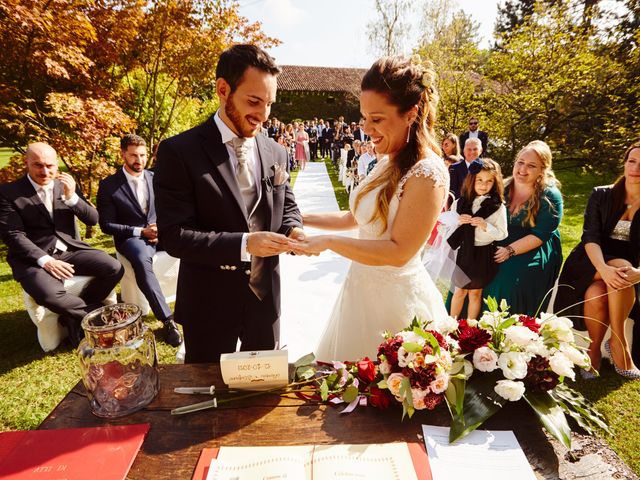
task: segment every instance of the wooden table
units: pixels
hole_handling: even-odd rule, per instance
[[[213,384],[224,388],[218,365],[162,365],[160,369],[160,394],[147,408],[126,417],[108,421],[92,415],[81,381],[73,389],[40,425],[41,429],[69,428],[140,423],[151,423],[151,428],[127,478],[136,480],[159,479],[190,479],[201,451],[204,447],[314,444],[408,442],[422,441],[421,424],[447,426],[450,418],[446,407],[442,406],[431,412],[417,412],[412,419],[401,422],[401,410],[394,408],[383,411],[373,408],[359,408],[349,414],[340,414],[341,407],[311,404],[298,399],[266,395],[222,405],[218,408],[177,416],[169,415],[172,408],[210,399],[203,395],[182,395],[173,393],[174,388],[180,386],[205,386]],[[581,478],[601,480],[607,478],[638,478],[602,440],[579,435],[573,436],[576,461],[569,461],[567,452],[559,443],[545,435],[529,407],[522,401],[507,406],[484,425],[490,429],[514,430],[521,445],[538,478]]]

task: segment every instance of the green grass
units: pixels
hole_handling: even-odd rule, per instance
[[[338,168],[334,167],[330,159],[327,157],[321,160],[325,163],[332,185],[337,202],[340,210],[349,210],[349,196],[344,187],[338,179]]]
[[[24,309],[19,285],[12,279],[11,272],[6,262],[0,261],[0,349],[0,431],[37,428],[39,424],[80,378],[80,371],[75,353],[66,345],[47,355],[41,351],[36,338],[36,329]],[[605,437],[611,446],[635,472],[640,472],[640,381],[625,381],[613,372],[607,363],[603,364],[600,378],[589,382],[577,381],[574,386],[591,400],[604,415],[615,433],[613,437]],[[561,227],[565,258],[580,239],[585,204],[593,186],[610,183],[613,179],[579,175],[572,172],[561,172],[559,176],[565,201],[565,214]],[[176,349],[168,346],[161,341],[161,323],[149,316],[146,321],[158,337],[158,352],[161,363],[174,363]],[[325,160],[340,209],[348,209],[348,195],[337,179],[337,172],[329,160]],[[98,231],[96,237],[89,242],[114,254],[112,240]],[[0,258],[4,258],[6,251],[5,246],[0,246]],[[297,171],[291,174],[291,183],[295,182]]]
[[[2,168],[8,164],[10,158],[13,154],[14,153],[12,149],[8,148],[0,148],[0,168]]]

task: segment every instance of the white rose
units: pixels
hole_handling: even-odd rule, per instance
[[[442,334],[447,334],[454,331],[458,329],[458,322],[453,318],[449,316],[443,316],[442,318],[438,318],[429,324],[429,329],[432,329]]]
[[[519,381],[505,380],[499,380],[494,387],[494,391],[503,398],[509,401],[516,401],[520,400],[525,392],[525,388],[524,383]]]
[[[417,343],[418,344],[424,346],[425,342],[425,339],[421,336],[417,334],[412,331],[403,331],[398,333],[398,335],[402,338],[403,342]]]
[[[556,317],[546,313],[542,322],[542,329],[546,329],[552,333],[554,337],[563,342],[574,342],[574,337],[572,328],[573,326],[571,320],[565,317]]]
[[[481,347],[475,350],[473,354],[473,364],[478,371],[486,372],[490,372],[496,369],[498,365],[498,357],[496,353],[490,348],[485,346],[486,347]]]
[[[536,340],[525,347],[525,351],[532,356],[538,355],[547,358],[549,355],[549,349],[544,345],[544,341],[542,337],[538,337]]]
[[[507,344],[513,344],[521,347],[525,347],[530,344],[538,338],[538,334],[527,328],[528,327],[515,325],[509,327],[504,331],[506,338]]]
[[[526,355],[518,352],[507,352],[500,355],[498,359],[498,365],[506,378],[512,380],[521,379],[525,377],[527,373],[527,366]]]
[[[568,377],[575,381],[575,373],[573,370],[573,363],[563,352],[557,352],[549,358],[550,367],[552,371],[561,376]]]
[[[445,374],[441,374],[436,376],[436,378],[430,383],[429,387],[433,393],[439,394],[443,392],[447,389],[448,385],[448,381],[449,377]]]
[[[387,387],[392,394],[396,397],[400,398],[400,388],[402,383],[405,378],[403,374],[397,373],[392,373],[387,379],[386,384],[387,382]]]
[[[590,359],[586,353],[573,346],[563,342],[560,346],[560,351],[570,360],[576,365],[580,367],[590,367]]]
[[[390,374],[392,370],[392,368],[390,364],[385,360],[379,364],[379,370],[381,374],[386,375]]]

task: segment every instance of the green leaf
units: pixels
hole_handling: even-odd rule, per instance
[[[498,311],[498,304],[495,298],[490,296],[486,298],[485,297],[484,301],[487,306],[487,307],[490,312],[494,312]]]
[[[354,386],[350,386],[345,389],[345,390],[342,396],[342,398],[345,402],[350,403],[358,396],[358,388]]]
[[[328,396],[329,388],[326,379],[323,379],[320,385],[320,386],[319,390],[322,401],[326,402],[328,400]]]
[[[445,392],[445,398],[453,417],[454,414],[458,415],[462,415],[466,380],[457,378],[450,378],[448,386]]]
[[[564,412],[573,418],[579,426],[592,435],[597,433],[595,429],[600,428],[613,436],[613,433],[602,414],[596,410],[594,406],[578,392],[572,389],[565,384],[559,384],[549,393],[558,403],[563,408]]]
[[[494,387],[497,381],[503,378],[500,372],[488,372],[482,373],[476,372],[472,378],[464,386],[464,392],[462,408],[456,403],[452,416],[452,420],[450,430],[449,441],[453,442],[463,437],[477,428],[500,409],[507,401],[494,392]],[[459,402],[458,397],[455,401]]]
[[[316,374],[316,369],[312,366],[305,365],[298,367],[295,372],[295,376],[296,380],[307,380],[311,378]]]
[[[403,411],[402,420],[407,415],[411,418],[415,410],[413,406],[413,402],[411,388],[409,379],[405,377],[401,382],[399,393],[403,400]]]
[[[510,306],[508,304],[506,300],[507,299],[502,299],[500,303],[500,310],[504,312],[510,311],[509,310]]]
[[[413,342],[403,342],[402,346],[407,352],[414,353],[421,352],[423,348],[420,344]]]
[[[507,319],[500,324],[498,328],[501,330],[503,330],[511,326],[516,323],[516,319],[512,317]]]
[[[547,392],[536,393],[526,392],[524,398],[534,410],[541,422],[548,432],[569,449],[571,449],[571,431],[562,408],[552,396]]]
[[[378,388],[383,389],[387,389],[388,387],[386,379],[383,378],[383,379],[378,382],[377,384]]]
[[[313,364],[315,360],[315,356],[313,353],[309,353],[299,358],[299,359],[295,361],[294,366],[295,367],[297,368],[303,366],[308,366]]]

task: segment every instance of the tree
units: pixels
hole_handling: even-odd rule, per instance
[[[410,25],[406,19],[410,9],[415,8],[410,0],[375,0],[375,9],[377,14],[377,18],[367,24],[367,34],[370,44],[373,53],[383,56],[389,56],[403,53],[403,37],[407,36],[410,30]]]
[[[601,170],[614,168],[619,156],[619,147],[625,135],[620,129],[619,115],[624,115],[625,106],[619,95],[625,88],[621,64],[604,54],[595,28],[585,26],[568,7],[548,7],[538,4],[530,17],[519,27],[503,38],[502,48],[491,55],[486,74],[501,87],[486,98],[488,108],[495,120],[496,136],[503,140],[493,154],[505,163],[510,162],[519,148],[533,139],[545,139],[556,151],[554,165],[558,167],[576,166]]]
[[[416,51],[422,57],[432,62],[438,76],[436,84],[440,97],[438,112],[438,124],[444,132],[460,132],[469,116],[477,116],[483,109],[478,96],[487,86],[481,75],[486,56],[478,47],[478,33],[479,25],[461,10],[453,11],[453,4],[444,0],[427,5],[422,24],[424,34],[422,35],[423,43]]]

